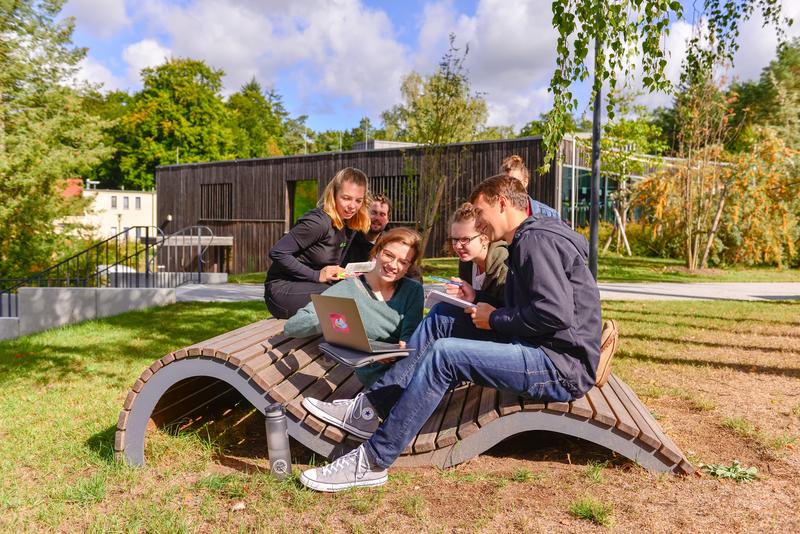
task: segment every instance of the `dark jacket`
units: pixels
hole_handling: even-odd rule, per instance
[[[532,216],[526,219],[517,230],[509,249],[509,267],[506,283],[506,307],[496,309],[490,316],[491,327],[497,332],[541,347],[568,383],[574,395],[581,396],[594,386],[599,356],[599,342],[601,334],[601,313],[598,287],[587,266],[588,244],[585,238],[557,218]]]
[[[367,238],[365,233],[359,231],[355,231],[351,244],[348,248],[346,256],[343,261],[343,265],[353,262],[364,262],[370,260],[370,253],[374,245]]]
[[[316,208],[305,213],[289,231],[269,250],[269,258],[273,261],[267,273],[267,283],[277,280],[302,281],[318,282],[320,271],[324,266],[341,264],[350,238],[354,233],[345,227],[338,231],[334,228],[330,216],[325,213],[322,208]]]
[[[508,244],[503,240],[490,243],[487,253],[486,262],[486,275],[481,290],[477,291],[476,302],[488,302],[498,307],[504,304],[506,276],[508,268],[506,262],[508,255]],[[459,278],[473,285],[473,262],[459,261]]]

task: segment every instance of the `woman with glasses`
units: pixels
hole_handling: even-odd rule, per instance
[[[476,224],[478,219],[476,211],[472,204],[466,202],[455,211],[451,219],[450,234],[447,243],[459,258],[459,276],[451,279],[457,284],[446,284],[446,292],[472,302],[483,301],[498,304],[504,302],[504,290],[507,271],[506,260],[508,253],[507,243],[503,241],[490,242],[489,238]]]
[[[405,227],[398,227],[383,233],[372,248],[370,258],[376,260],[374,269],[359,276],[349,278],[325,290],[322,294],[326,295],[353,298],[356,302],[369,339],[397,343],[404,346],[422,319],[424,295],[422,284],[405,276],[421,254],[421,240],[419,234]],[[305,337],[322,334],[313,303],[308,303],[284,324],[284,333],[292,337]],[[368,387],[388,369],[388,364],[376,363],[356,370],[357,377]]]

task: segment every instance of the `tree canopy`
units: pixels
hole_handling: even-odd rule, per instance
[[[73,20],[55,20],[63,2],[58,0],[2,2],[3,10],[0,16],[0,278],[17,277],[46,266],[69,246],[68,222],[61,230],[56,228],[56,220],[66,221],[65,216],[78,214],[84,206],[80,198],[67,198],[64,193],[67,179],[80,176],[110,153],[102,141],[103,121],[86,111],[82,105],[87,88],[70,86],[79,61],[84,57],[85,51],[72,45]]]
[[[143,90],[135,95],[131,111],[122,118],[121,124],[124,143],[120,148],[120,167],[123,173],[125,185],[142,189],[152,189],[155,185],[155,169],[157,165],[231,159],[235,156],[233,148],[233,133],[229,125],[228,112],[220,97],[223,71],[206,66],[205,62],[189,59],[171,59],[156,67],[142,70]]]

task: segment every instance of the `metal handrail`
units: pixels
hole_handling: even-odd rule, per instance
[[[59,262],[51,267],[22,279],[6,280],[12,284],[0,289],[0,317],[17,317],[17,290],[24,287],[146,287],[171,288],[193,281],[200,282],[206,260],[204,256],[214,239],[213,231],[207,226],[196,225],[183,228],[172,234],[167,235],[160,228],[145,226],[131,227]],[[196,264],[186,271],[180,269],[169,272],[160,272],[158,262],[160,256],[171,268],[182,265],[175,247],[164,247],[169,238],[189,237],[191,249],[197,254]],[[183,245],[180,256],[186,256]],[[192,238],[196,238],[197,244],[195,248]],[[203,238],[208,238],[207,243],[203,244]]]

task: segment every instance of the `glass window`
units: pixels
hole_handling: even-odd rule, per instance
[[[117,233],[117,228],[116,226],[112,226],[111,229],[111,234],[114,235]]]
[[[118,196],[115,195],[111,196],[111,207],[112,209],[116,209],[117,207],[117,197]]]
[[[129,209],[129,197],[125,196],[123,198],[123,209],[125,209],[125,210]]]
[[[137,210],[141,210],[141,197],[137,197],[139,196],[135,197],[135,209]]]

